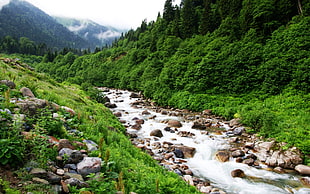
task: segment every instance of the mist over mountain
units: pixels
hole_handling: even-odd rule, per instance
[[[17,0],[11,0],[10,2],[6,1],[2,1],[0,5],[0,39],[6,36],[10,36],[14,38],[26,37],[38,44],[40,43],[44,43],[49,47],[59,49],[67,47],[81,49],[88,49],[86,48],[94,49],[96,46],[99,47],[111,44],[114,40],[120,36],[120,32],[112,28],[102,26],[91,21],[87,20],[81,20],[58,18],[53,18],[38,8],[25,1]]]
[[[83,19],[79,19],[60,17],[54,17],[56,21],[64,26],[69,30],[75,34],[83,38],[95,46],[101,47],[103,45],[108,45],[112,44],[113,41],[121,36],[122,31],[112,27],[103,26],[90,20]]]

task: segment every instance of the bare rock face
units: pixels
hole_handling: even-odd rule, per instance
[[[174,120],[169,120],[168,123],[168,127],[171,127],[178,128],[182,127],[182,125],[180,121]]]
[[[301,174],[306,175],[310,175],[310,166],[307,166],[305,165],[300,164],[296,166],[295,169],[295,170]]]
[[[231,154],[227,151],[218,151],[215,156],[216,156],[216,159],[221,162],[225,162],[229,161],[230,155]]]
[[[35,97],[33,93],[29,88],[25,87],[24,87],[20,89],[20,91],[24,97],[29,97],[34,98]]]

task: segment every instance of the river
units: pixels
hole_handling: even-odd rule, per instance
[[[282,174],[274,172],[270,170],[266,170],[266,166],[260,164],[259,168],[246,165],[242,163],[238,163],[231,159],[227,162],[220,162],[215,159],[215,153],[219,150],[224,150],[230,147],[228,136],[224,133],[202,133],[202,130],[192,129],[193,122],[187,120],[180,116],[170,116],[166,114],[159,113],[154,107],[149,109],[142,105],[131,106],[133,103],[140,99],[130,97],[131,91],[111,90],[104,94],[118,107],[110,109],[115,113],[119,113],[119,118],[127,128],[127,133],[135,133],[138,139],[154,152],[156,157],[165,152],[154,145],[159,142],[163,144],[165,142],[171,142],[175,145],[182,145],[195,148],[196,152],[192,158],[178,160],[185,163],[193,173],[194,176],[210,181],[211,185],[224,191],[230,194],[287,194],[291,193],[298,194],[310,194],[310,189],[303,186],[299,181],[300,175],[286,173]],[[175,130],[180,131],[185,131],[192,136],[181,136],[176,132],[164,130],[167,125],[167,120],[179,120],[183,126]],[[247,176],[256,178],[232,178],[231,171],[238,169],[242,169]],[[160,129],[163,135],[162,138],[150,136],[150,132],[156,129]],[[139,130],[133,128],[136,119],[143,119],[144,123]],[[223,130],[230,129],[226,122],[217,122]],[[177,159],[172,161],[176,163]]]

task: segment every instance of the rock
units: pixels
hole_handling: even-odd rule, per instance
[[[142,115],[150,115],[151,113],[149,111],[145,110],[142,112]]]
[[[233,170],[231,173],[231,176],[234,177],[244,178],[245,176],[245,175],[244,171],[240,169],[235,169],[237,170]]]
[[[49,182],[47,180],[36,177],[35,177],[31,179],[33,180],[31,181],[41,184],[49,185]]]
[[[259,151],[263,149],[267,151],[270,151],[272,147],[273,147],[275,143],[273,142],[263,142],[259,144],[258,143],[257,147],[254,148],[258,151]]]
[[[168,115],[168,111],[164,110],[162,110],[161,113],[163,115]]]
[[[72,170],[76,170],[77,168],[76,164],[65,164],[63,168],[72,169]]]
[[[175,149],[174,152],[174,153],[177,158],[184,158],[184,154],[183,151],[179,149]]]
[[[94,142],[91,140],[83,140],[83,143],[85,143],[87,147],[87,150],[90,152],[97,150],[98,150],[98,145]]]
[[[167,161],[168,160],[172,157],[173,157],[173,153],[168,153],[164,155],[164,157]]]
[[[29,99],[21,100],[17,103],[16,104],[21,110],[22,113],[27,113],[31,115],[31,116],[37,113],[37,109],[43,108],[47,106],[47,104],[46,100],[39,99],[35,98],[31,98]]]
[[[81,181],[84,181],[83,177],[82,176],[82,175],[74,173],[68,173],[68,172],[64,174],[64,178],[67,179],[73,178],[77,179]]]
[[[238,118],[234,119],[233,119],[229,121],[229,126],[232,127],[240,125],[240,119]]]
[[[304,164],[300,164],[296,166],[295,169],[295,170],[301,174],[306,175],[310,175],[310,166],[302,165]]]
[[[24,87],[20,89],[20,91],[24,97],[28,97],[33,98],[35,97],[33,93],[29,88],[25,87]]]
[[[211,115],[212,114],[212,110],[208,109],[204,110],[202,113],[205,115]]]
[[[203,124],[196,121],[193,123],[193,124],[192,128],[195,129],[205,130],[206,129],[206,125]]]
[[[185,181],[190,185],[194,186],[194,184],[192,176],[188,175],[184,175],[183,178],[184,182]]]
[[[9,87],[11,89],[15,89],[16,87],[15,83],[13,81],[5,80],[1,80],[0,83],[0,85],[5,85]]]
[[[244,162],[241,162],[250,166],[252,166],[254,164],[255,160],[251,158],[249,158],[242,161]]]
[[[71,154],[69,158],[67,163],[72,164],[70,163],[75,164],[76,164],[80,162],[84,157],[82,153],[78,150],[74,150]]]
[[[75,149],[75,148],[68,139],[60,139],[59,142],[58,146],[58,150],[61,150],[63,148],[69,148],[73,150]]]
[[[192,147],[184,146],[174,146],[175,150],[179,150],[183,153],[183,157],[179,157],[180,158],[191,158],[195,155],[196,151],[196,148]],[[176,156],[178,157],[177,155]]]
[[[136,124],[140,124],[140,125],[144,124],[144,120],[142,119],[138,119],[134,122],[136,122]]]
[[[121,112],[117,112],[113,114],[117,117],[122,117],[122,113]]]
[[[47,176],[47,171],[45,169],[39,168],[33,168],[30,172],[30,174],[36,177],[42,178],[46,178]]]
[[[283,168],[279,167],[275,167],[277,168],[274,168],[274,172],[282,174],[282,173],[286,173],[286,172]]]
[[[231,154],[227,151],[218,151],[215,155],[217,160],[221,162],[225,162],[229,161],[230,155]]]
[[[139,130],[142,128],[141,124],[135,124],[131,126],[132,129]]]
[[[115,108],[118,106],[115,104],[110,102],[107,102],[103,104],[108,108]]]
[[[306,186],[309,187],[310,187],[310,177],[303,177],[301,178],[300,179],[301,183]]]
[[[171,132],[171,128],[169,127],[165,127],[164,130],[169,132],[170,130]]]
[[[89,175],[91,173],[95,173],[100,172],[101,166],[101,162],[102,162],[101,158],[95,157],[84,157],[84,158],[81,162],[77,164],[77,169],[78,173],[82,175],[83,176]]]
[[[67,158],[65,157],[69,158],[73,151],[72,149],[68,148],[62,148],[59,152],[59,156],[64,157],[62,158]]]
[[[245,155],[244,151],[240,150],[237,150],[231,153],[232,157],[237,158],[237,157],[241,157],[245,156]]]
[[[66,172],[62,169],[57,169],[56,172],[57,175],[63,176],[65,173]]]
[[[159,138],[163,137],[162,131],[160,129],[156,129],[150,132],[150,136],[152,136],[159,137]]]
[[[61,177],[51,172],[47,172],[47,181],[51,184],[59,184],[61,180]]]
[[[71,178],[64,181],[67,185],[73,186],[76,186],[78,188],[88,187],[88,184],[75,178]]]
[[[231,132],[235,135],[241,135],[245,130],[245,128],[243,127],[238,127],[236,128]]]
[[[130,96],[130,98],[141,98],[141,95],[137,93],[131,93]]]
[[[62,180],[61,179],[61,184],[63,192],[65,193],[69,193],[70,191],[67,184]]]
[[[195,136],[195,134],[188,131],[180,131],[176,134],[182,137],[187,137],[191,138],[191,137]]]
[[[182,127],[182,125],[180,121],[174,120],[169,120],[168,123],[168,127],[171,127],[178,128]]]
[[[210,193],[212,189],[212,187],[210,186],[201,186],[201,188],[199,190],[200,192],[205,193]]]
[[[73,116],[74,115],[76,115],[76,112],[72,109],[68,107],[64,106],[61,106],[62,109],[69,113]]]

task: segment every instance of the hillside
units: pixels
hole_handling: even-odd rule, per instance
[[[125,130],[114,115],[104,106],[90,99],[98,94],[95,90],[89,89],[87,94],[77,86],[73,85],[60,84],[50,79],[46,75],[33,72],[23,61],[0,57],[1,81],[0,88],[0,124],[1,128],[0,135],[0,176],[0,193],[23,193],[27,192],[44,193],[57,193],[61,191],[73,193],[80,193],[80,191],[113,193],[117,191],[145,193],[155,193],[159,191],[166,193],[173,191],[180,193],[197,193],[194,187],[189,186],[175,174],[168,172],[161,167],[148,155],[133,146],[125,134]],[[85,175],[69,174],[63,170],[66,161],[72,164],[76,160],[82,160],[86,153],[90,159],[102,161],[101,172],[100,176],[88,179]],[[67,151],[73,149],[74,154],[67,152],[61,155],[61,150]],[[67,183],[73,186],[68,188]]]
[[[180,5],[174,6],[171,0],[167,0],[164,9],[163,15],[158,17],[156,22],[147,23],[143,21],[140,27],[135,30],[130,30],[111,48],[93,55],[78,57],[70,53],[64,56],[60,56],[51,63],[42,63],[37,65],[35,69],[48,73],[59,81],[67,81],[78,84],[87,83],[99,86],[103,86],[141,91],[146,97],[151,98],[161,105],[200,111],[210,109],[216,114],[229,118],[240,118],[244,124],[248,126],[249,131],[264,137],[274,138],[278,141],[288,142],[288,146],[297,146],[306,154],[310,154],[309,129],[310,117],[309,113],[310,71],[309,67],[310,33],[310,2],[286,0],[282,1],[212,1],[186,0]]]
[[[103,46],[107,45],[111,45],[115,40],[121,36],[121,31],[113,28],[100,25],[92,21],[88,20],[81,20],[70,18],[54,17],[58,23],[62,24],[64,26],[69,30],[75,34],[83,38],[93,45],[92,49],[96,46],[100,48]]]
[[[82,36],[81,37],[79,33],[75,34],[59,23],[52,17],[48,15],[36,7],[29,3],[25,1],[16,0],[12,0],[9,4],[5,5],[0,11],[0,37],[10,36],[14,38],[26,37],[37,44],[41,44],[44,43],[47,47],[52,48],[61,49],[66,47],[70,48],[85,49],[93,49],[97,46],[101,47],[111,43],[110,39],[102,36],[100,38],[100,32],[107,32],[103,31],[104,27],[97,25],[91,24],[92,29],[84,29],[93,33],[95,33],[94,30],[99,30],[98,35],[99,39],[97,39],[91,35],[88,37]],[[113,40],[116,38],[112,36]]]

